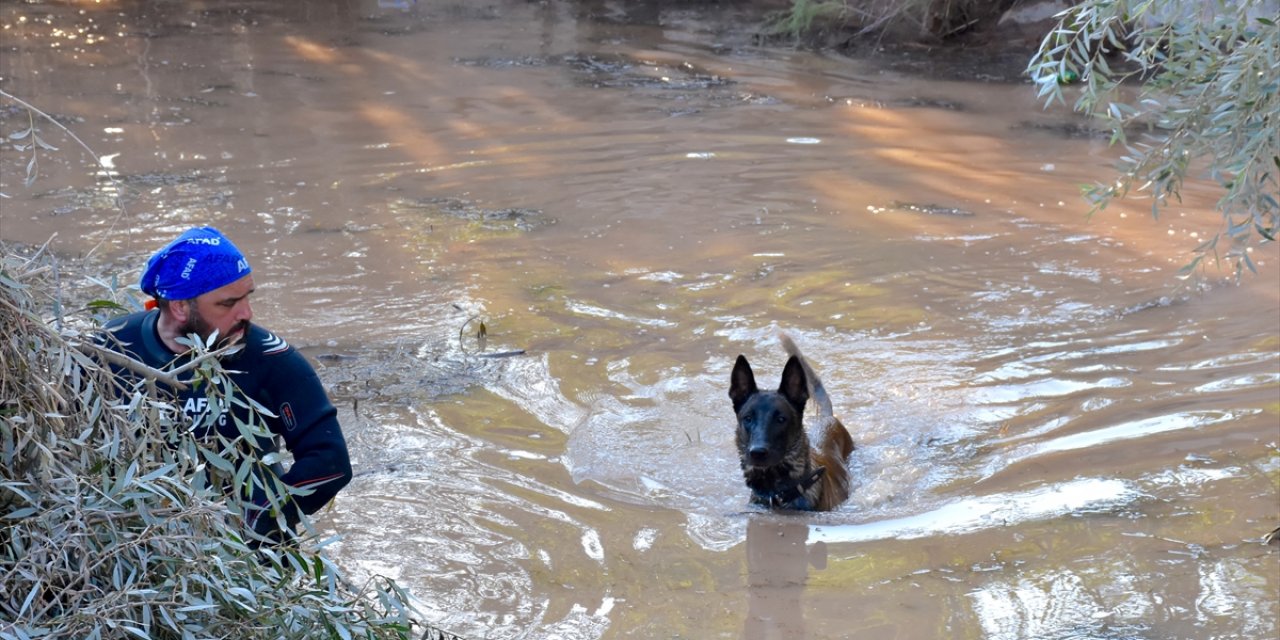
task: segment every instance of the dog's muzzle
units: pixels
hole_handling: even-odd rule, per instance
[[[754,466],[764,466],[769,462],[770,456],[770,452],[767,447],[759,446],[749,448],[747,457],[749,463]]]

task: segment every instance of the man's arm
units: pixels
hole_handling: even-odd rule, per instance
[[[303,512],[309,515],[319,510],[350,482],[353,473],[345,440],[336,417],[336,410],[330,404],[327,415],[294,437],[290,437],[290,431],[284,434],[286,446],[293,456],[294,462],[281,479],[289,486],[311,490],[310,495],[294,495],[294,499]]]
[[[282,366],[273,371],[270,394],[274,406],[269,407],[279,417],[274,423],[294,461],[281,480],[290,486],[310,490],[309,495],[294,495],[294,501],[305,514],[313,514],[330,501],[353,477],[346,442],[337,418],[337,412],[328,397],[314,370],[301,354],[290,348],[287,352],[267,357],[283,359]]]

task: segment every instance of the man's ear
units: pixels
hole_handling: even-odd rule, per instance
[[[168,313],[178,325],[183,325],[189,320],[194,302],[193,300],[177,300],[175,301],[169,301],[167,305]]]

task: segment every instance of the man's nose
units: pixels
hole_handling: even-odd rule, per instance
[[[253,314],[250,302],[247,299],[242,301],[240,305],[238,305],[238,310],[236,318],[235,318],[237,322],[244,321],[248,321],[252,319]]]

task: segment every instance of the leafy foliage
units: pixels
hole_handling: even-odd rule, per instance
[[[1190,272],[1209,254],[1228,258],[1238,277],[1244,268],[1257,271],[1247,251],[1256,243],[1274,241],[1280,228],[1280,32],[1275,3],[1268,0],[1086,0],[1064,12],[1027,69],[1046,103],[1066,102],[1063,80],[1078,78],[1081,83],[1074,110],[1102,119],[1112,130],[1112,143],[1124,146],[1117,181],[1087,187],[1085,194],[1096,212],[1115,199],[1143,192],[1151,197],[1153,217],[1179,197],[1185,180],[1204,169],[1224,190],[1216,205],[1224,220],[1221,230],[1197,249],[1198,256],[1183,271]],[[1218,245],[1225,236],[1229,241],[1223,253]]]
[[[261,545],[244,526],[246,490],[269,477],[260,467],[273,461],[244,454],[246,440],[260,434],[260,420],[241,421],[236,439],[197,438],[141,362],[129,365],[141,374],[134,381],[113,373],[100,359],[92,317],[118,308],[118,301],[84,304],[79,316],[53,312],[54,324],[43,317],[56,302],[58,265],[45,255],[21,257],[0,245],[0,493],[0,638],[410,638],[414,628],[409,596],[390,580],[376,579],[362,586],[351,585],[322,553],[313,534],[286,545]],[[230,382],[210,347],[195,340],[196,364],[187,371],[215,406],[253,406]],[[268,490],[275,508],[288,501],[291,489],[277,483]],[[428,637],[449,638],[448,634],[428,628]]]
[[[777,12],[766,24],[764,30],[766,35],[803,39],[825,31],[846,30],[856,36],[889,32],[910,32],[916,36],[939,40],[950,38],[966,31],[977,25],[996,18],[1015,0],[793,0],[785,11]]]
[[[815,21],[824,22],[842,22],[848,19],[851,10],[847,3],[841,0],[793,0],[789,9],[775,14],[764,27],[767,34],[774,35],[784,35],[791,38],[798,38],[811,31],[814,27]]]

